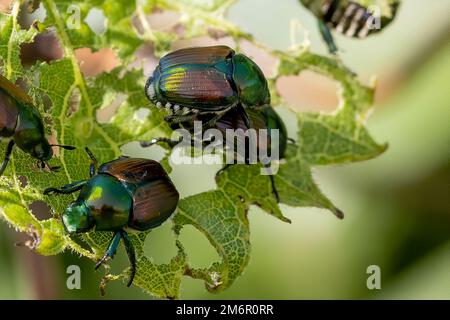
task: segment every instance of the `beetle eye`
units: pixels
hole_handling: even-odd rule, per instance
[[[43,161],[47,161],[51,159],[53,152],[51,147],[46,140],[45,141],[38,144],[34,146],[32,150],[31,155],[36,158]]]
[[[32,155],[38,159],[42,159],[44,155],[44,150],[42,144],[38,144],[33,148]]]

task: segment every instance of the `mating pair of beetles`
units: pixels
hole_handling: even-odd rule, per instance
[[[204,128],[216,128],[224,132],[227,129],[256,129],[279,130],[279,141],[271,141],[278,144],[280,156],[284,156],[288,139],[284,123],[270,105],[270,96],[266,79],[258,66],[249,58],[225,46],[186,48],[168,54],[161,59],[153,74],[146,83],[145,92],[150,101],[160,108],[164,107],[170,113],[165,119],[173,127],[181,126],[191,128],[194,121],[204,121]],[[179,194],[162,166],[155,160],[124,157],[102,164],[97,169],[97,161],[90,150],[85,148],[91,160],[89,179],[71,183],[60,188],[47,188],[43,194],[65,195],[80,191],[78,198],[68,206],[62,214],[62,221],[65,229],[71,234],[87,232],[91,230],[115,232],[103,257],[96,263],[96,269],[109,258],[114,256],[121,239],[124,243],[131,267],[131,271],[128,286],[132,284],[136,271],[136,262],[135,251],[125,228],[144,231],[158,226],[170,217],[175,210],[179,199]],[[52,146],[59,146],[72,151],[76,147],[60,145],[51,145],[45,137],[43,121],[28,95],[18,87],[0,75],[0,138],[9,140],[4,160],[0,169],[0,176],[3,174],[15,145],[25,152],[39,160],[43,167],[47,167],[56,172],[56,168],[47,164],[53,155]],[[142,142],[143,147],[159,143],[176,143],[168,139],[156,138],[149,142]],[[279,198],[272,177],[270,175],[275,196]],[[270,148],[270,141],[257,148]]]

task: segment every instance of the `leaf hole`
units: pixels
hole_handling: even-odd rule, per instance
[[[20,183],[20,187],[23,188],[25,188],[28,184],[28,179],[24,176],[19,176],[18,178]]]
[[[127,100],[128,96],[126,94],[120,93],[114,94],[108,93],[103,96],[103,106],[97,110],[96,114],[96,118],[99,123],[109,123],[116,112],[121,105]]]
[[[221,40],[219,39],[224,38],[229,35],[226,31],[219,29],[211,27],[209,27],[207,32],[210,37],[216,40]]]
[[[133,17],[133,21],[132,22],[134,26],[140,34],[145,34],[146,24],[152,31],[169,32],[173,32],[175,28],[180,22],[181,14],[177,12],[168,10],[155,9],[151,14],[148,14],[143,17],[146,20],[142,21],[142,17],[137,15]]]
[[[181,198],[215,189],[216,188],[215,179],[216,172],[223,166],[219,164],[198,164],[194,161],[200,160],[201,161],[203,160],[198,158],[184,157],[183,159],[179,159],[175,153],[172,153],[170,160],[170,164],[172,168],[170,176],[174,184],[176,185]],[[190,161],[190,163],[184,163],[183,160]],[[186,183],[187,180],[193,183]]]
[[[107,19],[104,14],[103,10],[95,7],[91,9],[90,9],[84,20],[84,21],[89,27],[96,35],[101,35],[105,33],[107,28]]]
[[[33,41],[29,43],[22,43],[20,47],[20,54],[21,60],[24,66],[30,66],[34,65],[38,61],[49,62],[55,60],[62,59],[63,53],[60,44],[54,32],[52,31],[50,32],[40,33],[36,35]]]
[[[46,202],[40,200],[36,200],[38,201],[35,201],[29,205],[29,208],[34,216],[40,221],[45,220],[52,218],[52,213],[51,209]]]
[[[36,7],[25,2],[22,6],[21,10],[19,11],[18,22],[22,29],[29,29],[35,21],[44,22],[46,18],[47,13],[43,4],[41,3]],[[29,2],[36,2],[38,1],[26,1]],[[10,0],[6,2],[11,2]]]
[[[10,1],[0,1],[0,12],[4,14],[9,14],[11,11],[11,5]]]
[[[50,144],[58,144],[57,134],[56,131],[53,131],[51,135],[48,136],[48,140]],[[51,148],[53,149],[53,153],[55,157],[59,157],[61,149],[60,147],[54,146]]]
[[[134,117],[137,119],[141,120],[145,120],[151,114],[151,110],[147,108],[140,108],[135,112]]]
[[[220,39],[221,40],[217,40],[207,36],[202,36],[198,37],[194,37],[189,39],[181,39],[173,42],[171,48],[172,50],[176,50],[189,47],[194,47],[221,45],[225,45],[230,47],[233,48],[235,47],[235,42],[232,37],[228,36]]]
[[[79,63],[81,71],[82,71],[84,76],[88,77],[92,77],[97,75],[103,72],[109,72],[116,67],[120,65],[120,62],[116,55],[114,51],[108,48],[103,48],[95,52],[93,52],[91,48],[85,48],[80,48],[75,50],[75,55]]]
[[[121,148],[123,154],[131,157],[151,159],[157,161],[161,161],[164,157],[166,153],[165,149],[160,146],[156,145],[148,148],[142,148],[139,142],[136,141],[125,144]]]
[[[174,234],[172,230],[172,223],[165,222],[160,226],[152,230],[146,239],[143,248],[144,252],[146,256],[151,258],[154,263],[160,264],[165,263],[169,263],[171,259],[177,255],[178,250],[175,244],[175,238]]]
[[[189,263],[190,267],[197,268],[205,268],[209,266],[213,261],[222,261],[218,253],[203,233],[191,225],[185,225],[181,228],[179,239],[183,245],[187,254],[189,258]]]
[[[52,102],[48,95],[44,93],[41,93],[36,97],[38,102],[35,104],[40,105],[41,105],[44,111],[43,115],[42,113],[44,123],[46,126],[47,131],[49,130],[48,129],[53,127],[53,123],[54,123],[52,116],[51,118]]]
[[[134,61],[127,65],[128,70],[142,68],[144,69],[144,74],[146,78],[151,75],[159,63],[159,59],[154,55],[154,46],[150,43],[144,43],[135,51],[134,56],[135,57]]]
[[[47,112],[51,111],[52,103],[51,99],[50,98],[47,94],[43,94],[39,97],[41,97],[42,104],[44,108],[44,111]]]
[[[151,14],[147,16],[150,27],[154,30],[162,31],[167,32],[173,31],[174,27],[179,23],[180,23],[181,13],[169,10],[154,10]]]
[[[68,113],[67,116],[68,117],[78,111],[81,99],[81,95],[79,90],[80,89],[76,88],[72,91],[69,102],[69,107],[67,113]]]
[[[281,118],[285,124],[287,131],[287,136],[292,139],[297,140],[298,130],[298,120],[297,113],[290,109],[286,107],[276,107],[275,109],[277,113]]]
[[[326,112],[330,113],[336,110],[339,104],[339,100],[337,92],[338,87],[338,82],[327,77],[311,71],[307,70],[296,76],[282,76],[277,79],[276,86],[277,90],[281,96],[288,104],[301,111]]]

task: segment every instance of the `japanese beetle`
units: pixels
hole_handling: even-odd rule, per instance
[[[145,88],[145,92],[149,100],[156,104],[160,108],[164,108],[172,114],[165,119],[170,123],[176,123],[188,121],[194,119],[197,113],[210,113],[214,114],[209,123],[211,125],[227,111],[240,105],[247,110],[270,104],[270,96],[267,81],[259,67],[250,59],[242,54],[236,54],[234,50],[226,46],[197,47],[181,49],[170,53],[161,58],[157,67],[147,81]],[[248,125],[248,119],[244,110],[245,121]]]
[[[40,161],[43,168],[47,165],[52,170],[58,169],[58,167],[50,167],[47,162],[52,158],[53,154],[52,146],[58,146],[66,149],[73,150],[73,146],[51,145],[45,137],[43,121],[38,111],[34,106],[31,98],[20,88],[1,75],[0,76],[0,139],[9,140],[3,162],[0,168],[0,177],[6,168],[15,145],[16,145],[23,151],[29,154]]]
[[[257,110],[250,110],[244,111],[241,106],[232,109],[225,113],[221,118],[217,120],[212,128],[218,129],[224,138],[226,137],[226,131],[231,130],[235,131],[241,129],[243,133],[242,137],[236,132],[236,139],[245,139],[246,148],[245,153],[241,155],[246,158],[246,162],[249,163],[248,136],[245,132],[249,129],[254,129],[257,133],[262,129],[267,129],[267,140],[257,139],[256,144],[257,150],[263,149],[267,155],[272,146],[271,135],[271,129],[279,129],[279,141],[274,141],[277,145],[280,158],[284,158],[288,140],[286,128],[284,122],[269,104]],[[194,121],[200,121],[203,123],[210,121],[212,116],[209,114],[198,114],[193,121],[187,121],[183,122],[178,125],[171,125],[172,129],[176,129],[180,126],[188,130],[192,135],[194,132]],[[224,146],[228,145],[235,148],[237,145],[224,139],[222,142]],[[249,124],[246,123],[246,116],[248,116]],[[235,149],[236,153],[240,151]]]
[[[257,149],[265,149],[268,155],[273,143],[275,143],[276,147],[279,151],[279,157],[284,159],[287,146],[288,137],[287,136],[287,131],[284,122],[270,105],[268,105],[258,110],[251,110],[247,111],[248,117],[249,115],[250,124],[246,124],[244,114],[242,109],[237,109],[233,112],[230,112],[225,115],[221,119],[217,121],[215,127],[225,134],[227,129],[231,129],[236,130],[241,129],[245,131],[252,128],[258,131],[261,129],[267,129],[267,143],[258,139],[257,144]],[[279,131],[279,141],[272,141],[271,136],[271,130],[278,129]]]
[[[74,182],[64,186],[60,189],[54,188],[48,188],[44,191],[44,195],[55,194],[70,194],[80,190],[78,198],[67,207],[62,215],[63,225],[70,234],[83,233],[93,230],[98,231],[112,231],[114,234],[104,256],[96,263],[95,270],[109,258],[114,256],[120,241],[122,238],[131,266],[131,274],[127,286],[132,284],[136,271],[136,261],[134,248],[124,227],[140,231],[144,231],[157,227],[167,220],[176,209],[179,198],[179,194],[164,169],[157,161],[146,159],[122,157],[103,164],[96,170],[97,161],[91,152],[86,147],[86,151],[92,160],[90,167],[90,179]]]
[[[223,147],[227,146],[233,148],[236,156],[244,157],[246,164],[250,164],[249,158],[250,150],[250,143],[249,136],[246,134],[248,129],[254,129],[258,134],[261,129],[266,129],[267,139],[261,139],[257,135],[256,146],[258,156],[262,154],[269,156],[273,145],[278,151],[280,159],[284,159],[288,141],[292,142],[293,140],[288,138],[285,124],[279,116],[271,106],[267,105],[257,110],[255,109],[244,110],[242,106],[229,110],[219,119],[215,123],[214,128],[220,130],[224,141],[214,141],[214,143],[219,142]],[[177,129],[182,127],[190,132],[195,140],[194,129],[194,121],[208,122],[214,115],[198,113],[194,119],[171,125],[172,129]],[[165,138],[156,138],[149,141],[141,141],[141,147],[148,147],[158,143],[166,143],[172,147],[180,143],[183,140],[173,140]],[[244,154],[240,154],[236,146],[235,141],[227,141],[226,130],[233,130],[235,133],[234,137],[245,144]],[[274,183],[273,175],[269,175],[271,180],[273,192],[279,202],[278,193]],[[272,141],[271,130],[278,129],[278,141]],[[231,164],[227,164],[215,174],[216,176],[228,168]],[[263,163],[264,159],[257,159],[267,167],[271,166],[270,163]],[[206,141],[207,137],[202,136],[204,145],[212,141]],[[248,116],[249,124],[245,123]],[[243,131],[238,132],[239,129]]]
[[[389,11],[386,15],[381,15],[381,8],[376,6],[370,7],[366,7],[354,1],[346,0],[300,0],[303,5],[307,8],[318,18],[320,32],[329,49],[330,53],[336,54],[337,48],[333,39],[330,28],[346,36],[356,38],[364,38],[380,31],[388,25],[394,19],[399,5],[398,1],[390,2]]]

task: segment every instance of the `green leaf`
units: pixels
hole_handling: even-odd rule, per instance
[[[217,1],[190,6],[184,1],[161,0],[142,2],[88,0],[77,2],[81,20],[79,29],[68,29],[67,20],[73,18],[72,1],[45,0],[46,18],[39,28],[21,29],[17,22],[20,5],[15,1],[11,14],[0,16],[0,49],[1,73],[13,82],[20,78],[25,80],[36,106],[45,117],[48,131],[58,143],[78,146],[76,151],[61,150],[51,161],[51,165],[61,165],[60,173],[43,172],[33,159],[16,148],[0,184],[0,216],[12,227],[31,236],[30,248],[43,255],[54,255],[68,249],[95,261],[102,256],[111,238],[111,232],[90,232],[71,239],[65,232],[58,216],[76,196],[43,196],[42,190],[50,186],[58,186],[88,178],[89,159],[82,149],[87,145],[103,163],[121,155],[121,146],[132,141],[150,140],[155,137],[170,137],[171,131],[164,121],[164,114],[148,102],[143,91],[145,80],[142,70],[126,67],[133,61],[136,50],[150,40],[156,56],[163,54],[179,36],[174,32],[153,30],[146,22],[146,15],[156,7],[184,13],[183,25],[186,38],[207,34],[209,25],[232,36],[236,41],[248,40],[279,59],[278,70],[270,82],[273,101],[278,105],[285,104],[273,85],[280,76],[298,74],[305,70],[312,70],[335,80],[340,84],[340,109],[333,114],[297,113],[298,131],[295,144],[289,145],[286,159],[281,160],[279,170],[274,179],[282,203],[295,207],[312,206],[327,209],[342,218],[342,212],[320,191],[311,174],[311,168],[315,166],[348,163],[372,158],[383,152],[386,146],[375,143],[364,127],[372,105],[373,89],[360,84],[353,73],[348,70],[337,60],[315,55],[305,50],[281,52],[272,50],[259,43],[224,18],[225,12],[234,1]],[[217,176],[217,189],[181,199],[172,221],[177,253],[167,264],[157,264],[143,252],[143,246],[150,231],[130,234],[137,254],[137,272],[134,285],[157,297],[178,299],[181,277],[187,276],[202,280],[209,291],[218,292],[227,288],[241,275],[250,259],[250,229],[247,212],[255,204],[280,221],[291,222],[283,214],[276,201],[269,176],[261,174],[260,165],[235,165]],[[64,54],[62,59],[48,63],[38,63],[25,70],[20,61],[20,45],[31,42],[37,33],[55,30]],[[200,268],[192,267],[178,237],[184,225],[191,225],[204,234],[219,254],[220,260]],[[122,65],[109,72],[87,78],[82,73],[73,50],[84,47],[93,49],[110,48],[121,59]],[[106,31],[102,34],[96,35],[84,20],[93,8],[102,10],[106,20]],[[52,208],[53,218],[38,221],[29,208],[34,201],[45,201]],[[96,114],[118,99],[122,102],[110,120],[99,122]],[[101,285],[103,291],[109,281],[127,280],[128,268],[117,274],[110,274],[108,266]],[[170,173],[169,152],[161,162]],[[144,119],[137,115],[142,107],[150,111]],[[5,152],[5,143],[0,143],[0,154]],[[50,101],[51,108],[44,107],[44,101]],[[136,19],[140,22],[140,27],[136,27]]]

